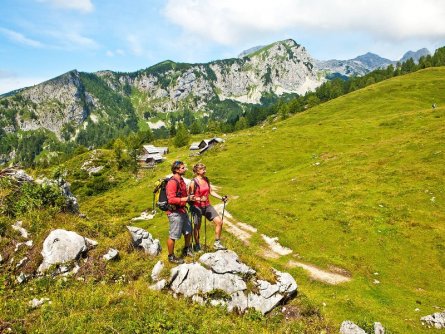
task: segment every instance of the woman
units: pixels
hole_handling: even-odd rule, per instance
[[[222,250],[226,249],[221,242],[220,238],[221,236],[223,222],[216,211],[213,206],[210,205],[209,194],[221,200],[225,203],[227,200],[227,196],[221,196],[212,190],[208,178],[205,176],[206,172],[206,166],[202,163],[198,163],[193,168],[193,170],[195,177],[189,185],[189,193],[201,200],[192,202],[192,212],[194,223],[194,229],[193,231],[195,244],[194,249],[196,251],[201,251],[200,240],[200,229],[202,217],[203,216],[209,220],[214,222],[215,226],[215,241],[213,246],[215,250]]]

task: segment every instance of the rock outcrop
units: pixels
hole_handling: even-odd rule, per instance
[[[373,333],[368,333],[357,325],[351,321],[347,320],[348,321],[343,321],[340,328],[340,334],[382,334],[386,333],[384,328],[380,322],[375,322],[373,328],[374,329]]]
[[[439,312],[431,314],[432,315],[425,316],[421,318],[421,322],[426,325],[432,327],[439,329],[444,329],[445,327],[445,311],[443,312]]]
[[[255,278],[255,271],[240,261],[236,253],[229,250],[223,250],[212,253],[207,253],[202,255],[197,263],[182,264],[172,269],[169,282],[162,280],[151,286],[152,289],[159,290],[167,286],[176,295],[182,295],[200,303],[208,302],[213,305],[225,305],[229,311],[237,310],[243,312],[249,308],[253,308],[265,314],[269,312],[277,305],[293,296],[297,293],[297,285],[291,274],[279,272],[275,270],[276,282],[272,283]],[[151,278],[159,278],[157,274],[153,277]]]
[[[132,226],[126,226],[131,235],[134,246],[143,248],[146,253],[153,256],[159,255],[162,249],[160,243],[158,239],[154,239],[152,235],[144,229]]]
[[[43,257],[43,261],[39,267],[37,272],[44,273],[50,266],[55,265],[62,264],[79,259],[81,255],[97,245],[95,241],[85,238],[74,232],[61,229],[56,229],[51,232],[45,240],[43,244],[43,248],[41,253]]]

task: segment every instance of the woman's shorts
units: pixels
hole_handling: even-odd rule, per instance
[[[200,225],[202,216],[205,216],[209,221],[213,221],[217,216],[218,218],[218,214],[216,211],[213,206],[209,205],[210,206],[201,207],[197,207],[193,206],[191,210],[193,219],[195,225],[199,226]]]

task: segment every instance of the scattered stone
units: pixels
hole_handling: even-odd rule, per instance
[[[41,179],[37,179],[35,182],[39,184],[51,186],[57,186],[65,199],[65,206],[67,211],[75,214],[79,214],[79,207],[77,198],[73,194],[70,189],[70,185],[63,177],[59,177],[57,180],[45,178]]]
[[[127,226],[127,230],[128,229],[132,237],[134,246],[143,248],[147,254],[154,256],[159,255],[162,249],[160,243],[158,239],[153,239],[152,235],[148,232],[141,228],[131,226]]]
[[[39,299],[35,298],[29,302],[29,306],[32,308],[36,308],[41,306],[42,305],[46,302],[47,302],[51,303],[49,298],[43,298]]]
[[[24,239],[28,239],[28,234],[27,230],[22,227],[22,221],[18,221],[14,224],[10,226],[15,230],[19,232]]]
[[[150,286],[148,287],[152,290],[159,291],[163,289],[167,286],[167,280],[165,279],[163,279]]]
[[[220,274],[228,273],[239,274],[244,275],[242,274],[252,275],[256,273],[255,270],[240,262],[237,254],[230,250],[224,250],[218,252],[212,253],[208,253],[204,254],[200,257],[199,261],[209,268],[214,272]]]
[[[114,249],[115,248],[110,248],[108,252],[103,257],[104,260],[109,261],[117,258],[119,254],[118,250]]]
[[[340,334],[366,334],[366,332],[361,328],[351,321],[343,321],[340,328]]]
[[[80,256],[86,252],[92,247],[98,243],[93,240],[87,239],[74,232],[61,229],[56,229],[51,232],[45,240],[43,244],[43,248],[41,253],[43,257],[43,261],[37,270],[41,273],[45,272],[51,265],[59,264],[79,259]]]
[[[4,263],[3,262],[3,258],[1,254],[0,255],[0,264]]]
[[[28,240],[28,241],[20,243],[17,243],[15,248],[14,252],[17,252],[22,245],[24,245],[28,247],[28,248],[32,248],[33,244],[33,241],[32,240]]]
[[[25,257],[23,258],[17,263],[16,268],[18,268],[22,266],[28,259],[29,258]]]
[[[380,281],[376,279],[374,279],[373,282],[373,284],[377,284],[376,285],[380,284]]]
[[[85,237],[85,241],[88,248],[89,249],[91,249],[97,246],[98,244],[98,242],[96,241]]]
[[[383,326],[380,322],[375,322],[374,325],[374,334],[385,334],[385,330]]]
[[[22,271],[16,279],[19,284],[21,284],[25,282],[28,277],[29,276],[25,275]]]
[[[445,327],[445,311],[443,312],[438,312],[421,318],[422,323],[435,328],[438,329],[444,329]]]
[[[150,220],[154,218],[154,214],[151,214],[145,211],[144,212],[143,211],[139,217],[132,218],[131,220],[134,221],[139,221]]]
[[[161,273],[164,267],[164,264],[160,259],[155,265],[152,270],[151,277],[154,282],[158,281],[160,277],[160,273]]]
[[[14,168],[15,167],[9,167],[11,168],[7,168],[0,171],[0,177],[4,176],[14,178],[17,182],[21,183],[28,182],[32,182],[35,180],[30,176],[23,170]]]

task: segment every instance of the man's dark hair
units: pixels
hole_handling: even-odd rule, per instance
[[[176,173],[176,172],[182,164],[183,165],[185,164],[181,161],[178,160],[172,163],[174,164],[171,165],[171,169],[172,173]]]

